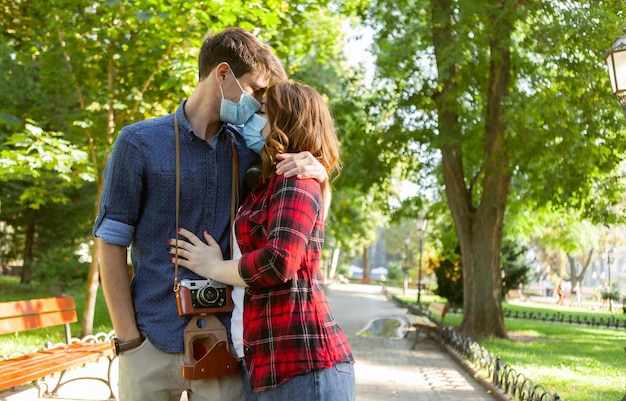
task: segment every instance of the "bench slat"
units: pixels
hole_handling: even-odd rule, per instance
[[[70,346],[59,346],[54,348],[41,350],[37,352],[18,356],[0,362],[0,379],[14,370],[36,368],[41,364],[44,365],[49,363],[49,361],[55,361],[60,355],[69,354],[78,356],[87,351],[97,353],[107,351],[105,346],[100,347],[98,343],[91,344],[79,343],[75,343]],[[101,343],[107,345],[109,344]]]
[[[5,334],[66,324],[77,322],[77,317],[74,299],[70,297],[63,297],[59,298],[48,298],[22,301],[4,302],[0,303],[0,334]]]
[[[76,309],[73,297],[61,297],[59,298],[46,298],[31,300],[4,302],[0,303],[0,319],[11,317],[44,313],[57,311],[70,310]]]
[[[54,373],[62,371],[72,367],[80,366],[88,362],[95,361],[102,357],[107,357],[113,354],[109,343],[74,343],[70,345],[58,347],[47,350],[43,350],[37,353],[29,354],[4,361],[0,361],[0,390],[6,389],[38,379]]]
[[[427,318],[423,316],[413,316],[409,315],[407,318],[412,326],[416,327],[417,326],[423,327],[426,328],[437,328],[437,325],[433,322]]]
[[[429,311],[439,316],[443,319],[447,311],[447,304],[443,304],[435,302],[431,302],[429,305],[428,310]]]
[[[68,323],[73,323],[77,321],[77,315],[75,310],[66,310],[68,311],[51,312],[40,315],[36,315],[17,317],[8,318],[0,320],[0,334],[6,334],[54,326],[62,325]]]

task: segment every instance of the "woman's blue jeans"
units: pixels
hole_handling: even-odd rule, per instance
[[[259,401],[283,401],[287,400],[310,401],[354,401],[356,397],[356,384],[354,372],[354,365],[349,363],[340,363],[330,368],[317,370],[306,374],[294,377],[285,383],[274,389],[255,393]]]

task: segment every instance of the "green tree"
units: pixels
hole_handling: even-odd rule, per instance
[[[21,264],[21,281],[26,284],[32,280],[39,263],[38,248],[45,240],[41,235],[47,208],[64,209],[72,208],[78,188],[93,181],[93,172],[89,164],[88,154],[79,146],[66,139],[56,123],[68,108],[46,91],[47,86],[38,73],[38,61],[31,53],[31,49],[15,49],[17,41],[13,39],[24,26],[17,24],[14,30],[9,24],[4,35],[0,37],[0,68],[3,72],[0,82],[0,89],[4,95],[0,100],[0,192],[2,196],[0,211],[3,263],[13,261]],[[64,237],[61,229],[51,237],[58,241],[58,249],[64,248],[62,243],[80,241],[85,238],[86,233],[74,238]],[[82,223],[79,215],[67,212],[63,222],[69,226],[78,226]],[[56,265],[53,270],[60,271],[63,267]]]
[[[528,276],[530,268],[526,260],[528,249],[525,245],[519,243],[517,239],[505,238],[503,242],[501,255],[502,271],[502,297],[505,298],[509,291],[513,290],[517,290],[520,283],[523,285],[528,283],[529,279]]]
[[[463,274],[463,268],[461,262],[460,248],[455,238],[455,242],[444,241],[444,247],[438,257],[429,259],[429,267],[434,271],[437,282],[437,287],[434,291],[435,294],[446,299],[449,304],[459,307],[463,304],[464,285]],[[448,239],[453,239],[449,235]],[[452,247],[453,246],[456,242],[456,246]]]
[[[613,221],[618,218],[611,207],[617,204],[623,192],[616,169],[624,156],[623,116],[610,92],[603,54],[622,27],[623,3],[619,1],[598,1],[591,6],[585,2],[497,0],[382,0],[371,4],[366,20],[376,30],[375,43],[379,81],[386,91],[385,104],[397,109],[386,133],[390,145],[380,150],[390,154],[395,149],[420,149],[426,145],[431,154],[439,152],[447,200],[461,248],[464,282],[464,315],[460,328],[463,333],[477,339],[489,336],[506,337],[501,306],[500,254],[506,206],[510,196],[538,205],[550,202],[558,207],[582,209],[585,215],[598,220]]]
[[[570,282],[573,288],[577,283],[581,284],[587,272],[597,257],[598,249],[603,248],[600,225],[592,223],[590,219],[585,219],[580,210],[556,210],[548,206],[531,211],[523,210],[508,217],[507,222],[508,231],[527,238],[529,243],[533,246],[541,264],[550,268],[547,274],[556,283],[564,280]],[[513,205],[514,209],[519,205]]]
[[[379,122],[371,118],[367,111],[376,95],[364,83],[364,71],[347,67],[345,58],[341,55],[328,61],[310,57],[300,63],[301,68],[293,75],[294,79],[303,81],[314,87],[326,97],[334,118],[335,127],[341,144],[341,158],[342,170],[336,180],[331,179],[333,186],[333,200],[326,226],[326,244],[333,249],[333,254],[342,253],[349,260],[360,254],[364,261],[364,278],[369,278],[369,267],[367,259],[367,248],[377,241],[378,228],[385,223],[388,207],[389,184],[384,178],[384,173],[376,173],[375,145],[379,140],[377,135]]]
[[[194,85],[197,78],[197,50],[207,30],[218,30],[235,25],[253,30],[274,47],[291,72],[297,71],[302,61],[312,54],[322,61],[338,54],[341,42],[340,21],[343,9],[328,1],[315,2],[301,1],[288,2],[272,0],[263,3],[243,1],[170,2],[159,0],[130,1],[126,0],[65,0],[60,2],[13,0],[0,0],[0,22],[4,28],[1,42],[6,44],[2,54],[3,62],[13,60],[18,64],[17,72],[31,78],[23,82],[38,89],[33,107],[24,107],[28,100],[26,85],[11,90],[5,104],[22,105],[0,110],[5,121],[24,121],[31,119],[46,132],[63,132],[63,139],[87,154],[96,190],[91,195],[83,193],[92,202],[92,212],[83,218],[93,221],[102,183],[102,171],[116,135],[121,127],[135,121],[172,112]],[[98,277],[98,266],[94,259],[88,275],[87,303],[83,320],[83,335],[91,331]],[[344,7],[358,7],[359,1],[343,2]],[[13,229],[24,230],[27,225],[17,223]],[[3,130],[3,141],[8,136]]]

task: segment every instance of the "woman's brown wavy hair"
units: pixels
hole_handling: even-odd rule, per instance
[[[267,180],[275,174],[275,167],[277,163],[276,154],[281,153],[297,153],[308,150],[325,168],[329,176],[337,177],[340,169],[339,160],[339,142],[335,132],[332,117],[328,107],[319,93],[312,88],[304,84],[295,82],[281,82],[268,88],[266,95],[266,116],[270,125],[270,132],[265,141],[265,145],[261,153],[262,165],[262,179]]]

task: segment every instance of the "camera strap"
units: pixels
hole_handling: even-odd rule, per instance
[[[175,185],[175,228],[176,226],[175,241],[174,270],[174,292],[179,293],[180,283],[178,279],[179,261],[178,249],[179,233],[178,235],[179,223],[180,193],[180,150],[179,127],[176,114],[174,114],[175,150],[175,166],[176,170]],[[230,256],[232,260],[235,239],[232,230],[239,200],[239,172],[238,155],[235,142],[232,134],[229,134],[232,149],[231,192],[230,229],[231,233],[230,240]]]

